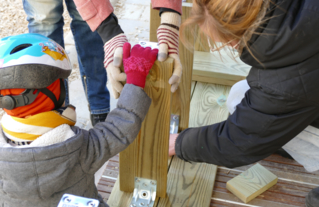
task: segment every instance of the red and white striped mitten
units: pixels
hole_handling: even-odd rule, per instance
[[[125,34],[122,33],[114,37],[107,42],[105,43],[104,48],[105,57],[104,58],[104,66],[106,69],[108,77],[108,81],[109,81],[112,87],[112,93],[114,97],[114,98],[118,99],[123,88],[123,84],[120,82],[126,80],[126,74],[123,72],[121,72],[120,67],[122,63],[123,53],[123,47],[124,43],[128,41]]]
[[[171,91],[174,92],[176,91],[180,82],[182,73],[182,66],[181,62],[179,58],[179,48],[178,50],[179,42],[179,28],[181,24],[181,17],[178,13],[172,12],[164,12],[161,16],[161,24],[157,30],[157,36],[159,43],[159,49],[158,60],[163,61],[167,59],[167,57],[172,57],[174,60],[174,71],[172,76],[169,80],[169,84],[171,84]]]

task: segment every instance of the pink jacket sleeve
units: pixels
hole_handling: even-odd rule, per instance
[[[90,27],[92,31],[95,31],[100,24],[111,14],[114,10],[109,0],[74,0],[75,3],[79,12],[83,19],[87,22]],[[182,13],[182,0],[152,0],[152,5],[153,9],[158,9],[162,7],[172,9],[180,13]]]
[[[111,14],[114,10],[109,0],[74,0],[75,3],[78,11],[83,19],[87,22],[90,27],[92,31],[95,31],[100,24]]]
[[[182,13],[182,0],[152,0],[152,5],[153,9],[166,8],[168,8],[176,11],[180,13],[181,15]]]

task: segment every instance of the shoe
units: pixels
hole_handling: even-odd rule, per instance
[[[278,154],[282,156],[283,157],[294,160],[294,158],[282,148],[278,149],[275,153],[276,154]]]
[[[108,114],[109,113],[105,113],[103,114],[91,114],[90,116],[91,122],[93,127],[94,126],[98,123],[100,122],[104,122]]]
[[[308,194],[306,197],[306,206],[309,207],[318,207],[319,205],[319,187],[312,189]]]

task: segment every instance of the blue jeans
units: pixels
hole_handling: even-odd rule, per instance
[[[65,0],[68,11],[72,19],[71,25],[71,30],[73,34],[78,55],[78,60],[83,86],[86,93],[90,108],[91,114],[99,114],[108,113],[110,109],[110,96],[106,84],[107,78],[103,63],[104,58],[103,43],[97,32],[92,32],[86,22],[81,17],[77,10],[73,0]],[[29,32],[32,33],[38,33],[46,36],[52,39],[64,47],[63,30],[64,20],[62,15],[63,13],[63,0],[23,0],[23,6],[27,16]]]

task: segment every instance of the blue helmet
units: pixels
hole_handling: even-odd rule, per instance
[[[22,94],[14,96],[0,96],[0,108],[5,108],[9,110],[22,106],[31,104],[36,99],[37,95],[41,92],[48,96],[55,103],[55,109],[59,108],[63,104],[66,94],[64,86],[63,79],[67,78],[70,74],[72,69],[71,63],[64,49],[58,44],[52,40],[40,34],[20,34],[22,35],[11,36],[0,39],[0,90],[5,89],[24,88],[26,89]],[[60,80],[61,93],[58,101],[52,92],[46,88],[59,78]]]
[[[64,49],[58,44],[52,40],[40,34],[33,34],[22,34],[14,36],[5,37],[0,40],[0,89],[10,89],[17,88],[36,89],[45,88],[51,84],[56,80],[60,78],[65,79],[70,75],[72,68],[71,63]]]

